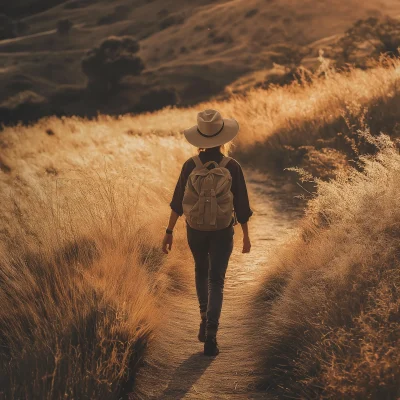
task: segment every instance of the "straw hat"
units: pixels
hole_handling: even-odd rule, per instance
[[[222,118],[221,114],[216,110],[211,109],[207,109],[197,114],[197,125],[184,130],[183,132],[188,142],[193,145],[200,148],[209,148],[219,146],[232,140],[239,132],[239,123],[234,119]]]

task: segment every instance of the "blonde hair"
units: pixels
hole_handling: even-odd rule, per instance
[[[226,156],[230,156],[229,155],[232,151],[232,147],[234,147],[234,145],[232,141],[228,141],[230,142],[224,144],[220,146],[216,146],[216,147],[220,147],[220,152]],[[208,150],[205,148],[197,148],[197,152],[199,153],[202,151]]]

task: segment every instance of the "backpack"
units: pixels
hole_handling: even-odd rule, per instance
[[[225,156],[219,164],[213,160],[203,164],[198,155],[191,158],[195,161],[196,166],[188,177],[182,202],[184,215],[189,226],[195,229],[203,231],[213,231],[222,229],[228,227],[232,221],[233,213],[233,194],[231,191],[232,177],[228,169],[225,167],[231,158]],[[216,166],[211,169],[206,168],[213,164]]]

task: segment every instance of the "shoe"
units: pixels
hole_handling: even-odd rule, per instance
[[[204,346],[204,355],[209,356],[216,356],[219,354],[219,350],[217,342],[216,337],[212,337],[208,338],[207,336]]]
[[[200,324],[198,336],[198,339],[199,341],[204,343],[206,340],[206,320],[204,319],[202,319],[202,322]]]

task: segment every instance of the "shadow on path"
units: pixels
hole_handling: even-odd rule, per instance
[[[189,392],[192,387],[203,374],[210,365],[214,359],[213,357],[208,357],[204,356],[203,352],[199,352],[192,355],[179,365],[179,366],[174,372],[173,376],[171,377],[170,384],[165,390],[160,398],[165,398],[169,397],[177,400],[181,399]]]

